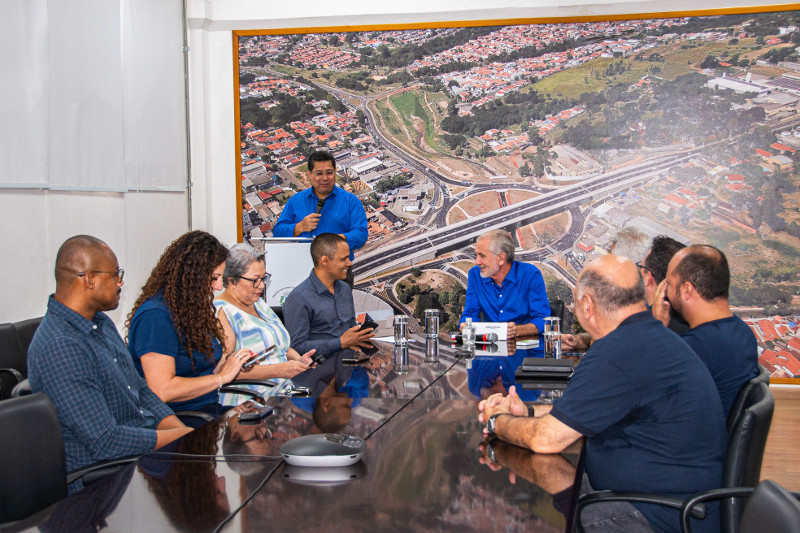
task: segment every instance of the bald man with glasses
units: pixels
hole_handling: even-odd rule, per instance
[[[118,307],[124,274],[113,251],[100,239],[80,234],[65,241],[58,252],[55,266],[56,292],[49,298],[47,312],[30,345],[28,356],[28,371],[32,392],[45,392],[56,408],[64,440],[67,472],[104,460],[147,453],[180,437],[190,431],[150,389],[136,371],[127,348],[114,323],[104,312]],[[82,488],[80,479],[68,487],[70,494]]]

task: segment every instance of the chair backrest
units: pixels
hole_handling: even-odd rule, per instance
[[[64,448],[58,419],[55,408],[45,394],[38,393],[0,402],[0,485],[0,524],[23,519],[67,496]]]
[[[744,409],[745,401],[750,393],[751,389],[758,383],[764,383],[769,385],[770,374],[768,370],[762,366],[758,364],[758,372],[757,376],[753,378],[742,386],[735,399],[731,407],[726,424],[729,435],[736,422],[741,415]]]
[[[741,533],[779,532],[784,533],[800,533],[800,503],[793,494],[771,480],[765,480],[759,484],[745,504],[739,527]]]
[[[0,324],[0,399],[8,398],[15,385],[23,378],[27,376],[27,352],[33,337],[43,318],[39,317],[14,323],[6,323]]]
[[[744,410],[729,433],[722,483],[722,488],[739,487],[754,487],[759,483],[764,450],[774,410],[774,399],[767,385],[763,383],[756,383],[748,392],[744,401]],[[738,499],[722,500],[720,509],[723,531],[736,531],[744,503]]]
[[[557,299],[549,299],[550,311],[550,316],[559,317],[563,329],[564,326],[565,312],[565,305],[563,300]]]
[[[26,359],[21,350],[16,330],[13,323],[4,323],[0,325],[0,369],[4,369],[0,373],[0,399],[4,399],[9,397],[12,390],[18,381],[19,375],[24,377],[26,368]]]

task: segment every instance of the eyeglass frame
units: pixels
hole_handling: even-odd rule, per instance
[[[649,268],[645,266],[641,263],[638,262],[634,264],[639,268],[647,272],[652,274],[652,272]]]
[[[316,177],[321,177],[325,176],[336,175],[336,169],[330,169],[328,170],[324,170],[310,171],[310,174]]]
[[[103,273],[114,274],[117,280],[117,283],[121,283],[123,280],[125,271],[123,268],[119,268],[115,271],[106,271],[92,270],[88,270],[84,272],[78,272],[75,274],[79,277],[85,277],[89,273]]]
[[[267,282],[271,279],[271,273],[266,273],[263,277],[253,279],[242,276],[239,276],[239,279],[243,279],[251,282],[254,288],[258,287],[257,283],[260,281],[266,286]]]

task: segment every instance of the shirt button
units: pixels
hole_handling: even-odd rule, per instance
[[[142,410],[141,409],[139,410],[140,414],[144,415],[142,414],[144,414]]]
[[[93,331],[94,330],[98,329],[98,327],[96,324],[92,326]]]
[[[498,296],[501,298],[504,296],[501,294]]]
[[[127,388],[130,390],[131,388],[128,384]]]
[[[503,312],[503,310],[500,310],[501,315]]]

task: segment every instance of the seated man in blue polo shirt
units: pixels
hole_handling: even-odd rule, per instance
[[[103,311],[116,309],[119,303],[124,271],[119,266],[115,254],[104,242],[91,236],[80,235],[68,239],[58,251],[55,270],[56,292],[49,298],[47,312],[30,345],[28,359],[29,379],[33,392],[44,392],[55,406],[63,435],[67,472],[104,460],[147,453],[182,436],[190,431],[148,387],[144,379],[137,373],[127,348],[114,323]],[[79,479],[68,487],[70,493],[82,488],[82,483]]]
[[[474,321],[508,322],[508,339],[518,336],[538,334],[543,328],[543,318],[550,315],[550,307],[542,274],[534,265],[514,261],[515,244],[511,235],[503,230],[492,230],[478,237],[475,245],[476,265],[469,271],[465,307],[460,319],[460,325],[469,317]]]
[[[331,233],[338,234],[346,240],[349,248],[349,260],[354,260],[354,250],[361,248],[368,239],[367,219],[363,204],[356,196],[336,185],[336,167],[334,157],[327,151],[318,151],[309,155],[307,175],[313,186],[292,196],[286,204],[273,230],[273,237],[305,237],[312,238],[323,233]],[[348,269],[347,283],[352,286],[352,270]]]
[[[652,309],[654,316],[667,325],[671,319],[671,310],[687,322],[691,329],[682,334],[683,338],[707,366],[717,387],[723,407],[723,414],[726,419],[741,387],[758,374],[758,351],[755,335],[743,320],[733,314],[729,306],[730,269],[724,253],[711,245],[694,245],[677,252],[669,263],[665,279],[658,287]]]
[[[586,437],[584,448],[587,489],[647,492],[681,497],[720,487],[726,444],[726,432],[720,399],[708,370],[689,346],[654,317],[645,304],[643,283],[635,265],[629,260],[608,254],[592,262],[580,273],[575,290],[575,313],[582,326],[595,340],[577,367],[561,397],[549,405],[535,405],[532,415],[511,386],[507,396],[497,394],[478,404],[479,421],[487,423],[485,433],[516,445],[529,448],[538,453],[558,453],[581,437]],[[590,505],[581,516],[585,530],[635,530],[676,531],[680,529],[678,511],[651,504],[614,504],[610,511],[607,504]],[[710,506],[705,520],[692,520],[692,531],[719,531],[717,506]]]

